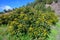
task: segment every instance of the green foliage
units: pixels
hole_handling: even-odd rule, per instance
[[[4,37],[0,36],[0,40],[3,40],[3,38]]]
[[[51,29],[51,34],[50,34],[48,39],[46,40],[56,40],[56,35],[58,34],[58,30],[56,29]]]
[[[50,25],[54,25],[58,21],[57,17],[54,15],[54,12],[51,11],[51,12],[47,11],[45,13],[40,11],[35,10],[34,8],[31,7],[28,7],[26,8],[26,7],[25,8],[17,9],[19,12],[16,11],[16,12],[13,12],[12,15],[11,15],[12,17],[11,17],[12,20],[10,20],[10,22],[8,22],[8,29],[7,29],[8,31],[11,35],[17,35],[17,37],[19,37],[19,35],[27,35],[28,34],[29,36],[32,37],[32,39],[38,38],[37,39],[44,40],[46,38],[47,38],[49,33],[50,33]],[[15,15],[14,13],[16,13]],[[23,9],[24,9],[24,10]],[[19,10],[20,10],[20,11]],[[22,10],[22,11],[21,11]],[[13,16],[12,15],[13,15]],[[8,17],[9,17],[9,16]],[[9,20],[8,21],[9,21]]]
[[[56,22],[56,25],[59,29],[60,27],[60,20],[57,24]]]
[[[44,3],[38,3],[37,6],[36,4],[34,8],[39,11],[39,10],[44,11],[46,10],[45,5]]]
[[[60,26],[60,21],[58,21],[55,26],[57,26],[55,28],[51,29],[51,33],[50,34],[48,40],[57,40],[55,39],[59,36],[56,36],[60,34],[59,32]]]
[[[7,34],[11,34],[9,35],[12,36],[14,36],[13,40],[35,40],[33,39],[38,40],[45,40],[50,36],[47,36],[51,33],[51,29],[50,29],[52,25],[55,25],[58,20],[57,16],[55,15],[53,11],[52,12],[50,7],[46,8],[45,7],[45,3],[49,3],[49,4],[53,1],[51,0],[52,1],[48,0],[49,1],[41,0],[37,0],[35,1],[37,2],[33,3],[33,7],[31,6],[26,6],[19,8],[14,9],[13,11],[8,13],[9,14],[4,14],[0,15],[0,26],[1,24],[5,24],[9,27],[7,27],[7,32],[6,30]],[[8,36],[9,40],[11,39],[12,40],[11,37],[9,37]],[[39,4],[39,2],[40,2],[40,3]],[[36,3],[37,3],[37,4],[36,5]],[[53,32],[54,32],[54,31],[53,30]],[[21,37],[20,38],[20,36],[21,36]]]
[[[53,1],[57,3],[59,1],[57,0],[35,0],[36,3],[41,3],[42,2],[46,4],[51,4]]]

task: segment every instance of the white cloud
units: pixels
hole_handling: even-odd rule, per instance
[[[7,5],[5,6],[1,6],[0,9],[5,10],[3,9],[8,10],[8,9],[12,10],[12,7],[11,7]]]

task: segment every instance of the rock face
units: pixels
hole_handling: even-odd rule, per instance
[[[51,8],[55,11],[56,15],[60,16],[60,3],[59,2],[57,3],[53,2],[50,6],[51,6]]]
[[[49,5],[50,4],[46,4],[46,8],[50,6],[52,10],[54,10],[56,15],[59,16],[60,16],[60,1],[59,3],[60,0],[58,2],[58,3],[53,2],[53,3]]]

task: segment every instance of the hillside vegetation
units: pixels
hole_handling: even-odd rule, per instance
[[[17,8],[8,12],[7,14],[0,14],[0,25],[6,25],[6,29],[4,26],[5,29],[2,29],[6,31],[4,32],[2,32],[1,35],[3,35],[5,37],[4,35],[8,35],[10,36],[4,39],[9,40],[47,40],[47,37],[48,39],[51,32],[51,26],[57,24],[55,23],[59,21],[58,20],[57,16],[56,16],[54,11],[52,11],[50,7],[46,8],[45,5],[46,3],[50,4],[54,1],[57,2],[57,0],[35,0],[34,2],[29,4],[28,6],[28,4],[25,6],[23,6],[19,8]],[[1,39],[2,40],[5,38]]]

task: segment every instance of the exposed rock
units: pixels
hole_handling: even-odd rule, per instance
[[[46,4],[46,8],[50,6],[52,8],[50,9],[54,10],[56,15],[60,16],[60,3],[59,2],[57,3],[54,2],[50,5],[51,4]]]

